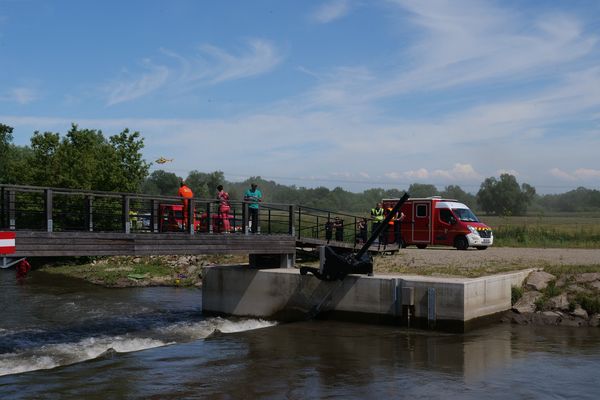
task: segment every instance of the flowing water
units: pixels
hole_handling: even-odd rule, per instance
[[[346,398],[538,398],[542,399],[599,398],[600,358],[600,329],[524,327],[499,324],[465,334],[451,334],[394,327],[319,321],[277,324],[263,320],[207,317],[201,314],[201,291],[197,289],[168,288],[107,289],[34,271],[23,285],[16,284],[14,270],[0,270],[0,399],[135,399],[266,398],[271,399]]]

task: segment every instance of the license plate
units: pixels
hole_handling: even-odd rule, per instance
[[[484,244],[488,244],[490,243],[490,239],[482,239],[482,243]]]

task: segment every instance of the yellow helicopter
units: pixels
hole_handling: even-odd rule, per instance
[[[171,162],[175,159],[168,159],[161,156],[161,157],[154,161],[159,164],[164,164],[168,162]]]

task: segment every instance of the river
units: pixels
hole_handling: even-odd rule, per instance
[[[252,319],[206,317],[201,314],[201,290],[185,288],[147,288],[109,289],[33,271],[22,286],[16,283],[14,270],[0,270],[0,399],[238,399],[409,398],[478,399],[482,398],[597,399],[600,373],[600,329],[527,327],[498,324],[464,334],[452,334],[395,327],[323,321],[308,321],[284,324]]]

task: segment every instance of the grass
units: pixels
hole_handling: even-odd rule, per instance
[[[596,213],[589,213],[583,214],[574,213],[570,214],[541,215],[516,217],[505,217],[485,216],[481,219],[494,230],[494,245],[508,247],[575,248],[600,248],[600,215]]]

